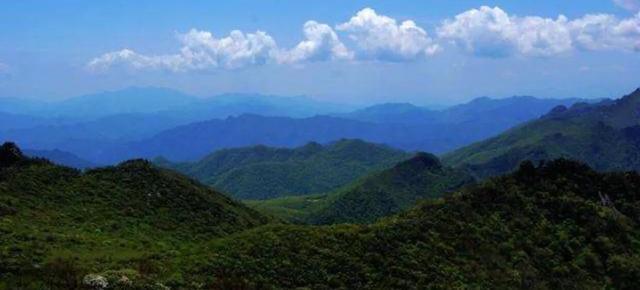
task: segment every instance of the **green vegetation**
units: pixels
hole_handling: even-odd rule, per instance
[[[412,209],[367,225],[348,224],[324,226],[278,224],[247,208],[174,173],[158,169],[143,161],[130,161],[117,166],[81,172],[41,160],[24,158],[17,147],[5,143],[0,152],[0,289],[162,289],[166,286],[176,289],[584,289],[636,289],[640,274],[640,177],[637,172],[598,173],[580,163],[560,159],[537,166],[526,161],[512,174],[465,187],[436,199],[427,199]],[[383,173],[399,192],[418,193],[423,177],[445,170],[432,155],[422,154]]]
[[[582,164],[559,159],[537,168],[527,162],[512,175],[489,180],[480,185],[470,187],[441,199],[426,201],[411,211],[368,225],[311,226],[273,225],[257,228],[214,241],[207,248],[209,255],[193,253],[194,262],[187,271],[197,273],[221,273],[204,279],[202,283],[251,288],[289,288],[306,287],[314,289],[566,289],[636,289],[640,274],[640,176],[636,173],[597,173]]]
[[[117,166],[91,170],[84,173],[74,169],[55,165],[45,160],[25,158],[15,145],[7,143],[0,147],[0,250],[0,289],[46,289],[41,283],[47,283],[65,289],[73,289],[78,282],[76,275],[113,270],[133,269],[136,275],[169,276],[176,270],[162,265],[163,261],[171,261],[182,252],[205,241],[267,223],[269,219],[251,209],[176,173],[160,169],[143,160],[128,161]]]
[[[390,167],[400,161],[410,157],[407,153],[381,145],[369,143],[359,140],[343,140],[324,146],[314,142],[295,149],[277,148],[262,146],[219,150],[197,162],[173,164],[163,159],[155,159],[157,165],[177,170],[225,192],[238,199],[266,199],[287,196],[304,195],[328,192],[345,185],[369,173]]]
[[[401,162],[392,168],[370,175],[342,188],[327,194],[281,198],[262,201],[245,201],[251,206],[261,211],[295,223],[327,224],[348,223],[370,223],[380,218],[394,214],[414,206],[418,200],[428,198],[438,198],[447,193],[474,182],[473,178],[467,172],[444,167],[435,155],[425,153],[418,153],[411,159]]]
[[[517,127],[498,136],[455,151],[443,157],[444,163],[451,166],[466,167],[480,177],[495,176],[511,171],[523,160],[549,160],[562,157],[584,161],[595,169],[604,171],[623,170],[640,170],[640,118],[638,114],[640,107],[640,89],[616,101],[605,101],[593,105],[582,103],[577,104],[568,109],[564,107],[559,107],[540,119]]]

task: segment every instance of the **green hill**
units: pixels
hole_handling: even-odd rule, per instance
[[[5,144],[0,153],[0,289],[168,289],[349,289],[635,289],[640,278],[640,183],[639,173],[598,173],[579,163],[563,160],[548,162],[538,168],[526,162],[514,174],[489,180],[436,199],[426,200],[413,209],[368,225],[343,225],[324,226],[268,224],[264,217],[220,195],[174,173],[157,169],[143,161],[132,161],[113,167],[80,172],[41,160],[24,158],[16,147]],[[395,167],[434,170],[440,167],[429,154]]]
[[[394,214],[414,206],[418,200],[428,198],[438,198],[449,192],[459,188],[474,181],[472,177],[464,171],[444,167],[436,156],[426,153],[419,153],[410,159],[399,163],[392,168],[370,175],[342,188],[328,194],[290,197],[261,201],[253,201],[248,204],[264,212],[295,222],[303,222],[315,224],[358,223],[370,223],[380,218]]]
[[[135,160],[125,162],[117,166],[89,170],[83,173],[75,169],[55,165],[44,159],[33,159],[23,156],[20,150],[12,143],[6,143],[0,147],[0,237],[0,289],[4,289],[2,281],[23,279],[29,276],[37,277],[44,271],[69,271],[68,267],[80,267],[84,269],[99,270],[140,267],[151,255],[155,261],[170,260],[182,251],[202,242],[267,223],[268,219],[255,211],[183,176],[154,166],[147,161]],[[56,277],[51,283],[64,283]]]
[[[636,173],[616,173],[598,174],[582,164],[559,159],[536,169],[530,162],[511,175],[493,179],[437,200],[427,201],[410,211],[371,225],[308,226],[278,225],[265,226],[230,236],[214,242],[208,247],[209,255],[193,254],[197,266],[190,266],[188,271],[195,273],[218,273],[202,282],[206,285],[216,285],[222,288],[244,288],[375,289],[636,289],[640,274],[640,176]]]
[[[197,162],[173,164],[163,159],[156,159],[156,164],[177,170],[240,199],[268,199],[278,197],[313,194],[331,191],[376,170],[387,168],[400,161],[410,157],[407,153],[381,145],[369,143],[359,140],[348,140],[344,139],[327,145],[312,143],[294,149],[259,146],[219,150]]]
[[[540,160],[564,157],[583,161],[598,170],[640,170],[640,88],[633,93],[614,101],[609,100],[594,104],[578,103],[569,108],[561,106],[554,109],[548,114],[537,120],[521,125],[493,138],[463,148],[443,156],[444,163],[451,166],[466,167],[472,170],[480,177],[499,175],[512,170],[523,160]]]

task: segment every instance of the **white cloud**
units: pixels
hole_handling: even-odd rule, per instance
[[[478,9],[469,10],[458,15],[453,19],[445,20],[438,30],[438,35],[441,40],[453,42],[465,50],[476,55],[498,57],[516,54],[528,56],[550,56],[569,52],[575,49],[592,50],[633,50],[638,48],[640,36],[640,14],[628,19],[620,20],[614,16],[605,14],[589,15],[573,20],[561,15],[554,19],[535,16],[518,17],[509,15],[498,7],[491,8],[484,6]]]
[[[225,38],[216,38],[209,32],[192,29],[187,33],[179,36],[183,46],[178,54],[146,56],[128,49],[107,53],[90,61],[88,65],[90,69],[101,70],[120,65],[137,69],[164,69],[172,71],[178,71],[201,70],[213,68],[235,69],[250,65],[263,64],[271,60],[277,49],[275,41],[267,34],[260,31],[246,34],[240,31],[234,30]]]
[[[634,12],[640,11],[640,0],[613,0],[613,1],[616,5],[629,11]]]
[[[365,8],[360,11],[347,22],[336,26],[337,30],[346,32],[354,43],[358,48],[359,57],[367,59],[396,60],[412,60],[434,54],[439,50],[439,46],[430,38],[425,30],[418,26],[412,20],[407,20],[399,24],[395,19],[382,15],[377,14],[376,11],[370,8]]]
[[[283,63],[296,63],[309,60],[314,61],[318,61],[336,59],[349,59],[353,58],[353,53],[339,40],[338,36],[335,32],[329,25],[319,23],[315,21],[307,21],[304,26],[303,31],[306,38],[289,51],[282,51],[278,57],[278,62]]]
[[[633,17],[621,20],[614,16],[605,14],[587,15],[571,22],[570,25],[576,47],[587,50],[615,50],[640,51],[640,12]]]
[[[430,56],[441,50],[444,43],[452,43],[468,52],[479,56],[502,57],[513,55],[530,56],[551,56],[579,50],[599,50],[640,51],[640,12],[624,20],[609,14],[592,14],[571,20],[561,14],[555,19],[536,16],[521,16],[510,15],[498,7],[483,6],[477,9],[471,9],[444,21],[436,28],[437,38],[433,38],[413,21],[407,20],[400,23],[391,17],[378,14],[371,8],[364,8],[344,23],[336,25],[335,30],[329,25],[309,20],[303,26],[304,39],[290,49],[280,48],[272,37],[264,32],[246,33],[236,30],[230,32],[228,36],[217,38],[211,32],[193,29],[177,37],[182,45],[178,52],[171,54],[149,55],[126,49],[106,53],[91,60],[87,65],[92,70],[101,71],[116,67],[138,70],[164,70],[178,72],[217,69],[234,69],[271,63],[280,64],[294,64],[312,61],[349,60],[412,61]],[[355,49],[350,49],[340,39],[341,34],[347,35]]]
[[[450,40],[468,51],[481,56],[506,56],[517,52],[527,55],[550,55],[564,52],[571,49],[571,35],[566,26],[567,20],[565,16],[559,16],[556,20],[539,17],[526,17],[522,18],[511,16],[498,7],[491,8],[484,6],[478,9],[469,10],[458,15],[452,20],[445,20],[442,26],[438,27],[438,36],[444,40]]]

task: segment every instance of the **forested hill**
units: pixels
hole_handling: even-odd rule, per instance
[[[27,276],[43,267],[59,267],[51,264],[57,259],[72,257],[75,267],[103,267],[137,259],[153,254],[160,254],[167,258],[174,256],[182,249],[192,244],[251,228],[269,222],[268,218],[225,196],[179,174],[157,168],[148,162],[141,160],[128,161],[116,166],[89,170],[83,173],[75,169],[55,165],[46,160],[25,157],[17,146],[11,143],[6,143],[0,147],[0,261],[0,281]]]
[[[429,198],[438,198],[475,181],[467,172],[442,166],[437,157],[427,153],[419,153],[411,159],[399,163],[392,168],[371,175],[356,183],[328,195],[326,199],[326,205],[317,211],[310,214],[308,221],[315,224],[330,224],[350,222],[363,223],[370,223],[382,217],[388,216],[410,208],[415,205],[418,200]]]
[[[405,159],[410,158],[410,154],[383,145],[370,143],[359,140],[343,139],[324,145],[313,142],[293,149],[258,146],[219,150],[196,162],[175,164],[162,159],[155,159],[156,164],[177,170],[240,199],[266,199],[276,197],[322,193],[334,190],[372,172],[388,168]]]
[[[512,129],[496,137],[462,148],[444,156],[443,160],[447,165],[469,168],[481,177],[499,175],[512,170],[523,160],[540,160],[564,157],[583,161],[598,170],[640,170],[640,88],[632,93],[616,100],[608,100],[595,104],[579,103],[569,107],[559,106],[543,117]]]
[[[585,165],[567,160],[557,160],[536,168],[528,162],[513,174],[491,180],[440,199],[427,201],[410,211],[368,226],[347,225],[326,227],[279,225],[263,227],[234,235],[214,243],[208,250],[209,255],[197,256],[202,266],[191,267],[192,273],[225,273],[206,278],[211,285],[286,288],[415,289],[636,289],[640,270],[640,176],[636,173],[597,173]]]

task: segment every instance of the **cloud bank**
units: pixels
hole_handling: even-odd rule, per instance
[[[561,54],[577,50],[612,50],[635,51],[640,47],[640,13],[628,19],[620,19],[610,14],[591,14],[571,20],[562,15],[554,19],[535,16],[529,16],[521,17],[510,15],[498,7],[490,7],[484,6],[478,9],[472,9],[457,15],[454,19],[445,20],[443,24],[438,28],[438,37],[443,41],[448,40],[466,51],[479,56],[501,57],[517,54],[527,56],[549,56]]]
[[[94,71],[104,71],[119,67],[136,70],[163,70],[175,72],[199,71],[217,69],[235,69],[268,64],[289,65],[320,61],[385,61],[396,62],[416,61],[430,57],[445,49],[456,48],[478,57],[506,57],[513,56],[536,57],[550,57],[578,51],[640,51],[640,12],[628,18],[622,19],[610,14],[589,14],[572,20],[562,15],[552,18],[510,15],[499,7],[482,6],[476,9],[470,9],[444,21],[433,29],[434,37],[412,20],[399,21],[381,14],[370,8],[364,8],[345,22],[332,26],[312,20],[306,22],[302,29],[303,40],[291,48],[281,48],[268,33],[261,31],[250,33],[235,30],[223,37],[216,37],[211,32],[193,29],[178,36],[182,48],[176,53],[160,55],[146,55],[127,48],[103,54],[89,61],[87,67]],[[615,0],[619,5],[630,10],[637,10],[639,1]],[[343,43],[341,36],[348,41]]]
[[[346,32],[351,40],[355,43],[358,48],[360,57],[366,59],[392,60],[411,60],[435,54],[439,50],[439,46],[430,38],[425,30],[418,26],[411,20],[406,20],[399,24],[395,19],[382,15],[377,14],[376,11],[370,8],[365,8],[359,12],[347,22],[337,26],[337,30]]]

